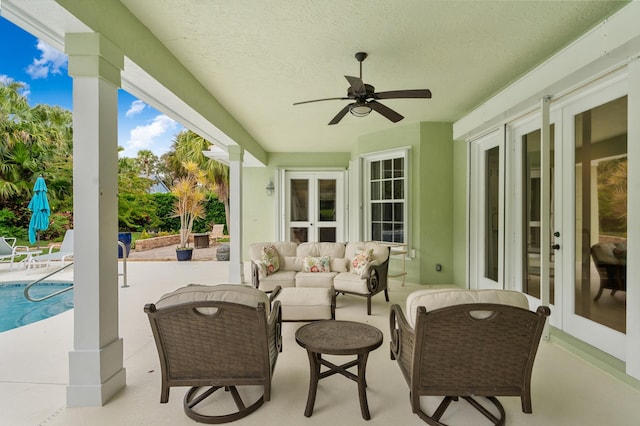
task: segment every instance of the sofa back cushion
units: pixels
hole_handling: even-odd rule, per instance
[[[343,258],[345,255],[345,243],[313,242],[299,243],[296,253],[297,256],[302,258],[307,257],[317,257],[328,256],[332,258]]]
[[[454,289],[429,289],[414,291],[407,296],[406,303],[406,316],[409,323],[414,328],[418,306],[424,306],[428,313],[436,309],[462,304],[481,303],[488,303],[509,305],[519,307],[525,309],[529,309],[528,300],[524,294],[516,291],[504,290],[476,290]]]
[[[380,244],[376,242],[351,242],[346,245],[344,257],[348,259],[350,265],[351,265],[354,258],[358,250],[367,252],[371,250],[370,262],[374,262],[378,265],[384,263],[388,259],[389,253],[389,247],[383,244]],[[350,272],[352,267],[350,266]]]
[[[294,242],[262,242],[260,243],[254,243],[249,246],[249,256],[252,261],[262,261],[262,252],[264,247],[270,245],[274,246],[278,253],[280,266],[284,264],[284,257],[289,256],[296,256],[296,252],[297,244]]]

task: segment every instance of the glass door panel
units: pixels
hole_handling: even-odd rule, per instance
[[[627,96],[619,98],[575,115],[575,212],[576,216],[575,243],[576,270],[574,314],[623,333],[626,333],[626,253],[627,231]]]
[[[522,187],[524,191],[522,198],[523,207],[522,209],[523,217],[521,222],[523,227],[522,233],[523,237],[523,264],[522,291],[527,294],[537,299],[541,299],[540,290],[540,283],[541,261],[540,257],[541,227],[540,215],[541,197],[541,130],[537,129],[522,136],[521,140],[522,146],[523,163]],[[549,222],[553,228],[553,189],[555,124],[551,124],[550,133],[550,183],[550,205],[551,217]],[[555,304],[554,275],[554,256],[553,251],[550,255],[550,295],[549,299],[551,304]]]
[[[342,238],[342,227],[344,227],[344,205],[343,172],[285,172],[286,197],[285,202],[287,215],[285,219],[285,230],[284,237],[296,243],[307,242],[337,242]]]
[[[500,151],[499,147],[493,147],[485,152],[485,224],[484,228],[485,236],[485,260],[484,277],[494,281],[499,281],[499,260],[498,256],[499,252],[499,198],[500,170],[499,155]]]

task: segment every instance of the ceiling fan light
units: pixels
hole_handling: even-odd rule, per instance
[[[355,104],[357,105],[352,105],[349,109],[350,113],[355,116],[358,117],[362,117],[366,116],[370,113],[372,109],[369,105],[363,104]]]

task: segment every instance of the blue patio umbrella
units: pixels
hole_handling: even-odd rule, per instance
[[[43,177],[39,176],[35,183],[33,191],[33,196],[28,206],[32,213],[31,219],[29,225],[29,238],[30,244],[35,244],[39,232],[47,229],[49,225],[50,208],[47,195],[47,187]]]

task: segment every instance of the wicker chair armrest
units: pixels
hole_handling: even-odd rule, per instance
[[[282,352],[282,322],[281,305],[280,301],[276,300],[272,303],[270,315],[267,322],[268,336],[271,356],[277,356],[277,352]]]
[[[281,286],[277,285],[269,295],[269,300],[271,304],[272,306],[274,301],[275,300],[281,291]]]
[[[408,384],[410,381],[415,340],[415,332],[408,322],[400,306],[395,304],[390,307],[390,333],[391,337],[390,348],[390,358],[397,361],[404,376]]]

